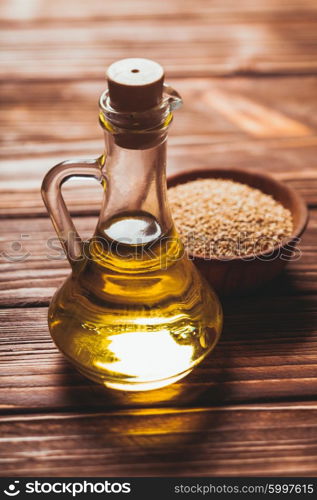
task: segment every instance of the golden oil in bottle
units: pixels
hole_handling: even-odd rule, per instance
[[[86,243],[83,259],[76,263],[72,274],[53,298],[49,311],[49,324],[52,336],[58,347],[66,356],[84,375],[111,388],[126,390],[147,390],[162,387],[182,378],[212,350],[221,332],[222,314],[218,299],[183,251],[183,247],[174,229],[162,235],[160,225],[153,215],[141,211],[124,213],[114,216],[98,229],[95,237]]]
[[[69,160],[54,167],[45,177],[42,187],[43,198],[73,271],[53,298],[49,310],[49,325],[52,337],[60,350],[84,375],[108,387],[125,390],[147,390],[162,387],[182,378],[211,351],[219,337],[222,324],[221,306],[215,294],[185,254],[183,247],[175,231],[166,193],[166,146],[168,129],[172,119],[172,111],[181,105],[181,98],[175,90],[164,84],[164,71],[158,63],[144,59],[126,59],[112,64],[107,72],[108,88],[100,98],[100,122],[105,134],[105,154],[94,160]],[[105,191],[95,235],[88,243],[81,241],[62,197],[61,188],[63,182],[72,177],[93,177],[101,183]]]

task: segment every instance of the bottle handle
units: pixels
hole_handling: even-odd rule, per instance
[[[44,177],[41,189],[42,198],[49,214],[56,232],[71,266],[82,257],[83,243],[75,227],[62,195],[61,188],[64,183],[71,178],[80,177],[91,177],[102,183],[102,178],[101,165],[98,158],[93,160],[68,160],[54,166]]]

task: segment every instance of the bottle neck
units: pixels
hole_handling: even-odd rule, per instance
[[[105,130],[106,152],[103,173],[105,180],[105,196],[97,228],[97,235],[129,244],[143,244],[148,243],[169,232],[173,224],[167,200],[166,175],[166,145],[167,133],[160,137],[155,146],[144,149],[133,149],[122,147],[114,134]]]

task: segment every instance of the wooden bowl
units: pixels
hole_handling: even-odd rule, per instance
[[[293,218],[293,232],[291,236],[268,251],[256,253],[247,257],[220,258],[205,259],[196,255],[189,256],[218,293],[223,296],[245,294],[268,282],[278,275],[292,256],[300,237],[304,231],[308,221],[308,211],[305,203],[295,190],[263,172],[259,173],[250,170],[218,168],[205,168],[175,174],[168,178],[168,187],[172,187],[192,180],[206,178],[217,178],[228,179],[246,184],[270,195],[290,211]]]

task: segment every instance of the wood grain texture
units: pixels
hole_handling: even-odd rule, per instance
[[[48,3],[44,0],[39,0],[30,8],[26,6],[24,0],[15,0],[15,2],[2,2],[0,8],[1,19],[6,22],[51,22],[57,20],[64,21],[81,20],[93,22],[97,19],[123,19],[146,18],[151,22],[153,18],[170,17],[178,19],[187,17],[193,19],[211,16],[214,22],[221,20],[235,22],[243,20],[251,21],[280,22],[289,20],[307,22],[316,18],[317,8],[314,0],[269,0],[240,0],[239,5],[233,0],[194,0],[164,0],[150,3],[144,0],[134,0],[132,9],[130,0],[123,0],[111,4],[106,0],[90,0],[89,4],[85,3],[80,4],[75,0],[69,0],[66,6],[63,0]]]
[[[204,2],[205,9],[201,10],[201,2],[187,2],[188,15],[183,16],[181,8],[178,15],[168,16],[170,9],[176,14],[177,3],[169,8],[166,1],[149,13],[150,6],[144,7],[150,15],[143,17],[144,1],[132,9],[125,4],[116,9],[121,11],[121,19],[111,16],[112,4],[109,0],[98,7],[98,14],[87,20],[84,9],[81,16],[70,19],[59,19],[57,15],[50,17],[50,11],[57,12],[58,7],[47,8],[42,4],[33,6],[33,14],[28,14],[28,9],[21,9],[19,22],[6,22],[2,30],[2,39],[7,51],[6,68],[0,72],[12,78],[34,79],[43,77],[52,79],[67,78],[101,78],[105,67],[116,59],[127,57],[148,57],[159,60],[165,67],[169,76],[204,76],[245,73],[263,74],[272,73],[281,74],[316,73],[317,68],[316,55],[317,50],[316,11],[312,1],[297,9],[302,15],[295,16],[295,9],[291,18],[281,16],[286,2],[280,3],[270,14],[270,19],[260,14],[264,1],[259,2],[260,12],[249,4],[249,16],[238,10],[237,6],[230,12],[232,4],[213,16],[219,4]],[[134,11],[133,21],[126,13]],[[154,12],[158,9],[161,15],[157,17]],[[11,16],[7,6],[6,18]],[[20,11],[15,4],[15,15]],[[308,21],[303,27],[303,16]],[[40,23],[35,20],[44,16]],[[67,12],[76,11],[77,7]]]
[[[4,453],[0,456],[1,474],[32,476],[158,476],[217,476],[256,475],[283,476],[287,470],[288,475],[314,475],[317,471],[317,404],[295,405],[259,405],[215,408],[134,410],[93,413],[28,415],[1,417],[0,424]]]
[[[168,172],[173,173],[180,170],[207,166],[264,169],[280,179],[288,181],[302,193],[309,204],[317,206],[317,171],[316,100],[314,94],[317,83],[316,77],[250,79],[252,78],[222,79],[201,79],[175,80],[171,82],[183,95],[185,105],[177,114],[171,131],[169,143]],[[67,158],[78,157],[96,157],[104,150],[102,132],[97,123],[97,97],[103,89],[103,82],[86,82],[28,83],[3,84],[4,102],[1,125],[2,144],[1,153],[3,157],[0,192],[0,216],[43,215],[45,211],[39,192],[41,181],[46,171],[55,164]],[[67,184],[65,188],[66,198],[73,213],[93,214],[99,209],[102,192],[94,182],[80,182],[74,192]]]
[[[210,144],[216,144],[220,142],[245,141],[249,138],[260,137],[273,139],[303,137],[316,134],[317,126],[317,106],[315,96],[317,77],[313,76],[304,77],[226,78],[200,78],[172,79],[168,82],[179,91],[184,101],[183,107],[175,113],[175,119],[170,131],[170,136],[176,144],[195,142]],[[84,148],[94,147],[93,141],[102,141],[102,132],[98,124],[98,98],[105,87],[105,75],[96,81],[83,80],[79,81],[19,81],[13,82],[7,81],[1,82],[2,110],[0,128],[2,141],[1,152],[4,156],[18,158],[46,153],[63,152],[65,147],[70,149],[78,147],[80,153]],[[17,150],[15,141],[21,142],[26,146]],[[248,114],[250,121],[247,128],[246,115]]]
[[[192,136],[187,143],[185,138],[181,141],[170,140],[168,158],[168,173],[172,174],[179,171],[210,166],[217,168],[225,167],[238,168],[262,169],[295,187],[311,207],[317,207],[317,138],[303,138],[278,141],[273,139],[269,141],[237,141],[231,142],[221,141],[217,144],[208,144],[198,141]],[[103,149],[102,140],[88,149],[76,151],[73,147],[69,151],[66,147],[56,155],[34,157],[20,160],[11,158],[2,162],[2,180],[0,190],[0,217],[28,217],[36,215],[44,216],[46,212],[40,194],[40,188],[43,177],[50,168],[64,159],[79,158],[93,158],[98,156]],[[86,180],[84,185],[82,181],[71,180],[64,187],[65,198],[70,209],[73,214],[91,215],[99,211],[102,194],[102,190],[95,181]]]
[[[63,281],[70,271],[68,263],[50,222],[47,218],[23,219],[1,220],[0,237],[0,307],[8,307],[32,305],[47,305],[54,291]],[[299,253],[293,261],[288,264],[287,270],[282,277],[265,289],[265,294],[276,296],[281,293],[292,295],[317,293],[317,210],[312,210],[307,231],[305,232],[299,245]],[[84,239],[92,237],[97,221],[97,216],[93,217],[76,217],[74,220],[79,232]]]
[[[2,382],[0,390],[1,410],[7,411],[23,409],[62,408],[110,408],[114,406],[167,405],[181,406],[185,404],[210,405],[227,401],[268,401],[293,399],[314,398],[317,393],[317,295],[302,297],[286,295],[273,298],[259,294],[247,299],[234,299],[224,302],[225,325],[221,341],[214,352],[184,380],[168,388],[143,394],[137,394],[108,391],[86,380],[68,364],[54,346],[47,329],[47,308],[0,309],[1,326],[0,359],[0,373]],[[17,330],[17,316],[19,325]]]
[[[0,205],[0,475],[75,476],[170,475],[180,476],[317,475],[317,210],[317,111],[316,107],[317,59],[317,6],[315,0],[193,0],[129,1],[92,0],[85,2],[59,0],[30,2],[4,0],[0,6],[3,53],[0,75],[2,110],[0,121],[1,144]],[[208,166],[265,170],[299,190],[311,209],[311,220],[300,246],[303,257],[291,263],[280,278],[252,296],[224,301],[225,323],[223,336],[214,353],[185,380],[164,389],[139,394],[111,392],[81,377],[56,349],[49,336],[46,317],[49,300],[70,270],[61,251],[39,195],[40,183],[47,169],[65,159],[97,157],[103,150],[103,136],[97,122],[97,100],[104,87],[104,68],[117,58],[134,56],[155,58],[166,67],[168,80],[183,96],[185,105],[176,115],[170,135],[168,165],[169,173]],[[92,235],[103,192],[98,185],[72,182],[63,191],[82,237]]]

